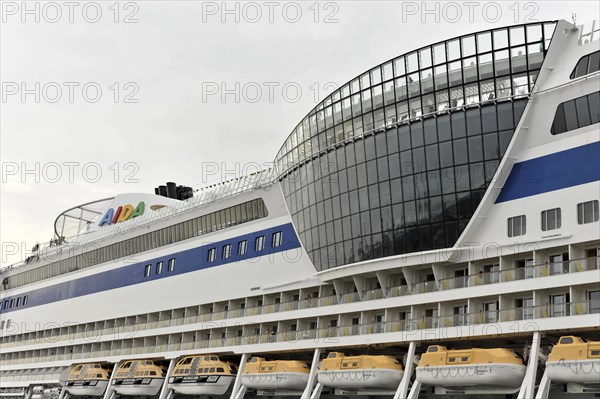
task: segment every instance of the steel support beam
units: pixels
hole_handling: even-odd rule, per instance
[[[169,379],[172,373],[176,363],[176,358],[170,360],[169,366],[159,395],[159,399],[167,399],[170,393],[169,384]]]
[[[245,388],[241,397],[238,398],[238,395],[243,388],[242,383],[242,375],[246,364],[248,359],[248,354],[242,354],[236,377],[234,383],[231,394],[230,399],[242,399],[245,394]]]
[[[518,395],[518,399],[529,399],[534,398],[536,382],[536,376],[539,357],[541,336],[540,332],[534,332],[525,376]]]
[[[412,341],[414,342],[410,342],[407,354],[406,359],[403,376],[399,386],[395,394],[393,399],[407,399],[407,395],[410,382],[412,377],[415,361],[416,342]]]
[[[409,396],[408,394],[408,399],[418,399],[420,392],[422,383],[417,380],[415,380],[413,384]]]
[[[323,389],[323,386],[319,383],[316,384],[315,388],[310,397],[310,399],[320,399],[321,394]]]
[[[311,399],[311,394],[315,385],[318,370],[319,366],[319,362],[321,353],[321,350],[317,348],[314,352],[313,359],[311,366],[311,368],[307,385],[300,399]]]
[[[537,394],[534,399],[548,399],[551,383],[551,381],[546,372],[544,372],[542,379],[538,388]]]
[[[113,399],[114,390],[113,389],[113,381],[121,362],[117,362],[114,366],[113,370],[112,371],[111,376],[108,382],[107,388],[104,394],[103,399]]]

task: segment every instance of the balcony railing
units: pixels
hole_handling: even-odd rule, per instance
[[[358,292],[340,294],[339,302],[336,295],[269,304],[241,309],[225,310],[191,316],[184,316],[168,319],[149,321],[143,321],[131,324],[97,329],[93,328],[80,331],[33,338],[22,340],[17,340],[15,335],[14,341],[0,344],[2,349],[18,346],[31,345],[43,343],[55,343],[63,341],[72,341],[76,339],[85,339],[98,338],[102,336],[112,336],[116,339],[123,339],[140,330],[147,330],[220,320],[224,320],[237,317],[276,313],[294,310],[358,302],[362,300]],[[519,280],[541,278],[556,275],[575,273],[591,270],[597,270],[600,265],[600,257],[590,257],[567,261],[546,263],[485,273],[444,279],[437,281],[427,281],[415,284],[411,288],[407,285],[388,287],[389,291],[388,297],[393,297],[438,291],[459,288],[470,286],[491,284]],[[363,301],[375,300],[384,298],[383,289],[369,290],[364,295]],[[569,310],[576,314],[582,310],[577,307]],[[519,317],[515,312],[514,317]],[[546,313],[552,313],[549,309]],[[545,313],[540,310],[540,314]],[[13,337],[4,337],[9,339]]]

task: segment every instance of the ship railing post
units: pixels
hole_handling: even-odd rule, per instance
[[[551,381],[546,372],[544,372],[542,379],[541,379],[535,399],[548,399],[551,383]]]
[[[118,369],[121,363],[120,361],[115,364],[110,376],[106,390],[104,394],[103,399],[108,399],[112,398],[114,392],[113,387],[113,381],[116,375]]]
[[[320,399],[321,394],[323,389],[323,385],[321,383],[317,383],[317,384],[315,387],[315,388],[310,397],[310,399]]]
[[[242,384],[242,375],[246,364],[248,359],[248,354],[242,354],[242,355],[235,380],[230,399],[238,399],[238,396],[243,387]],[[242,395],[239,399],[243,399],[243,395]],[[245,388],[242,393],[245,394]]]
[[[172,373],[176,363],[177,358],[174,358],[170,360],[170,361],[168,369],[160,392],[159,399],[167,399],[170,393],[169,384],[169,379]]]
[[[413,384],[409,396],[408,394],[408,399],[418,399],[420,392],[422,383],[417,380],[415,380]]]
[[[319,366],[319,362],[321,353],[321,350],[317,348],[314,352],[313,359],[311,366],[311,368],[307,385],[300,399],[310,399],[316,379]]]
[[[539,331],[538,332],[534,332],[531,346],[529,356],[528,363],[524,379],[521,386],[518,396],[518,399],[530,399],[534,397],[535,386],[536,382],[536,376],[538,364],[540,348],[541,335]]]
[[[402,379],[393,399],[407,399],[407,395],[410,382],[412,377],[414,366],[416,360],[415,356],[416,346],[416,342],[412,341],[409,346],[404,367],[404,371]]]

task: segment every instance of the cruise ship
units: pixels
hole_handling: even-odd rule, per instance
[[[148,193],[125,193],[72,207],[57,216],[51,242],[36,246],[21,263],[2,268],[0,279],[0,397],[8,399],[128,398],[173,399],[177,397],[219,398],[292,397],[307,399],[348,397],[405,399],[452,398],[578,399],[597,398],[600,393],[600,21],[579,25],[560,20],[503,27],[462,35],[407,52],[370,69],[340,87],[304,116],[284,139],[270,169],[198,189],[170,182]]]

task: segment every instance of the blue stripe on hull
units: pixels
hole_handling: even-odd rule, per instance
[[[600,180],[600,142],[593,143],[525,161],[517,163],[513,166],[508,178],[495,203],[505,202],[584,184]]]
[[[2,309],[0,313],[6,313],[74,298],[147,282],[236,262],[255,258],[298,248],[301,246],[292,224],[283,225],[217,242],[212,243],[195,248],[170,254],[160,258],[156,258],[106,271],[23,293],[17,297],[29,296],[27,305],[16,308]],[[274,248],[271,241],[272,233],[282,231],[282,241],[280,246]],[[247,254],[237,256],[237,243],[247,239]],[[264,250],[255,252],[255,239],[260,236],[265,236]],[[223,245],[231,244],[231,257],[227,259],[222,258]],[[216,258],[213,262],[207,262],[208,251],[213,248],[217,249]],[[172,258],[176,258],[176,266],[174,271],[168,272],[168,260]],[[152,276],[144,277],[145,265],[152,264]],[[163,260],[163,271],[161,275],[156,274],[156,263]],[[17,296],[2,298],[1,304]]]

